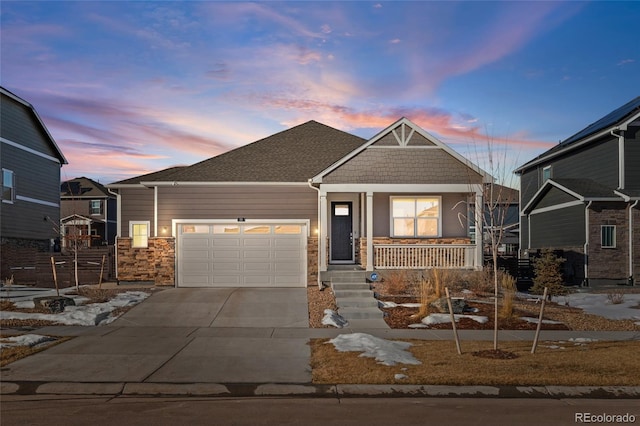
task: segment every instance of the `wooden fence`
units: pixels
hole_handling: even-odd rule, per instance
[[[10,267],[10,272],[16,285],[30,285],[47,288],[54,288],[54,282],[51,258],[52,256],[56,265],[56,271],[58,284],[60,288],[75,286],[74,267],[74,251],[61,252],[39,252],[15,262]],[[110,281],[115,279],[115,250],[113,246],[105,246],[93,248],[86,248],[78,250],[78,281],[79,285],[96,284],[100,281],[100,274],[102,269],[102,282]]]

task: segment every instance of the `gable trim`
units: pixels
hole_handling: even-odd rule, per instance
[[[434,144],[434,147],[440,148],[453,157],[483,177],[484,181],[489,182],[493,181],[492,177],[486,172],[426,131],[405,117],[403,117],[390,125],[381,131],[362,145],[351,152],[311,179],[311,183],[321,183],[323,177],[341,166],[374,144],[383,137],[390,133],[394,135],[400,146],[404,148],[403,139],[407,144],[415,132]],[[411,130],[408,138],[405,138],[405,128],[403,125],[410,126]],[[398,126],[402,126],[402,134],[399,136],[395,130]]]
[[[0,137],[1,142],[21,150],[48,160],[52,161],[56,163],[61,164],[60,159],[41,152],[25,146],[7,139],[2,137]]]
[[[576,200],[555,205],[541,208],[532,210],[529,214],[532,215],[543,213],[551,211],[558,210],[579,205],[584,205],[584,201]]]

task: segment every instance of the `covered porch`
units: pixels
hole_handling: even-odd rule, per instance
[[[352,265],[367,271],[401,269],[482,269],[482,242],[470,234],[470,225],[481,221],[482,217],[473,217],[475,210],[468,207],[473,204],[482,205],[482,186],[464,184],[432,185],[344,185],[321,184],[319,190],[319,254],[318,267],[320,274],[338,267]]]

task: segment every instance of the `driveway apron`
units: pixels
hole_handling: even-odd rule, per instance
[[[309,338],[305,337],[282,337],[285,333],[276,333],[278,329],[296,328],[303,329],[308,328],[308,308],[305,288],[219,288],[215,289],[185,288],[171,288],[156,293],[109,325],[97,327],[90,332],[82,331],[78,337],[11,364],[2,370],[3,381],[117,382],[166,383],[309,383],[311,379]]]

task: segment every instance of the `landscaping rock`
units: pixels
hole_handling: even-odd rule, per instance
[[[60,296],[47,296],[43,297],[38,297],[33,299],[35,307],[40,306],[49,309],[51,313],[58,313],[63,312],[66,306],[75,306],[75,302],[72,298]]]
[[[453,312],[455,314],[460,314],[464,313],[467,308],[466,301],[462,298],[452,298],[451,301]],[[441,313],[449,313],[448,305],[446,297],[443,297],[434,301],[430,305],[436,309]]]

